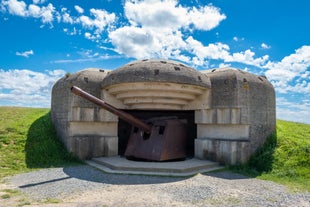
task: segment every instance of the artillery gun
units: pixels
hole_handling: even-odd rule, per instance
[[[71,87],[71,92],[99,106],[112,113],[132,125],[131,133],[128,142],[125,152],[125,156],[130,159],[139,159],[153,161],[165,161],[185,159],[187,154],[186,150],[187,134],[186,126],[187,120],[183,119],[179,119],[175,116],[150,118],[144,121],[139,119],[124,111],[120,110],[100,99],[75,86]]]

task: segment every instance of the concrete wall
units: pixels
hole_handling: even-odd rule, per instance
[[[82,159],[88,159],[92,157],[105,156],[113,156],[118,154],[118,147],[117,128],[118,118],[109,112],[100,108],[86,100],[71,93],[70,88],[74,85],[84,89],[86,91],[97,97],[101,96],[100,84],[109,71],[106,71],[98,69],[86,69],[60,79],[54,86],[52,90],[51,113],[53,122],[56,128],[58,135],[69,151],[75,154]]]
[[[210,78],[212,87],[211,92],[212,104],[211,109],[205,110],[200,110],[196,111],[197,134],[198,136],[195,142],[195,155],[202,159],[208,159],[225,163],[232,164],[242,163],[246,162],[249,158],[275,129],[276,120],[275,113],[275,95],[274,88],[266,78],[235,69],[220,69],[204,71]]]

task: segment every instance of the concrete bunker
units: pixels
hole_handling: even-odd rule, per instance
[[[189,133],[187,147],[187,156],[210,160],[229,164],[244,163],[275,129],[275,97],[274,88],[266,78],[243,71],[231,68],[217,69],[202,71],[198,71],[178,62],[165,60],[142,60],[130,63],[112,71],[96,69],[87,69],[62,78],[54,86],[52,92],[52,119],[59,136],[69,151],[84,159],[90,159],[96,157],[107,157],[123,155],[128,139],[128,126],[113,114],[71,93],[70,86],[75,85],[119,109],[124,110],[142,119],[158,116],[170,116],[174,115],[188,120]]]

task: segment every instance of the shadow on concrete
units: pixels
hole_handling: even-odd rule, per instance
[[[86,181],[102,183],[116,185],[136,185],[153,184],[168,183],[181,181],[189,178],[191,177],[174,177],[156,176],[140,175],[118,174],[110,174],[96,169],[90,166],[86,165],[81,165],[77,166],[74,166],[64,167],[62,171],[70,177]]]

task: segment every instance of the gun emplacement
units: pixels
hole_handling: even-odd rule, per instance
[[[186,156],[186,141],[187,137],[186,126],[186,120],[181,120],[176,117],[161,117],[148,119],[146,123],[138,119],[130,114],[116,108],[102,100],[90,94],[75,86],[71,87],[71,92],[89,101],[100,106],[110,112],[118,116],[125,121],[133,125],[126,149],[125,154],[126,158],[142,159],[156,161],[164,161],[178,159],[184,159]]]

